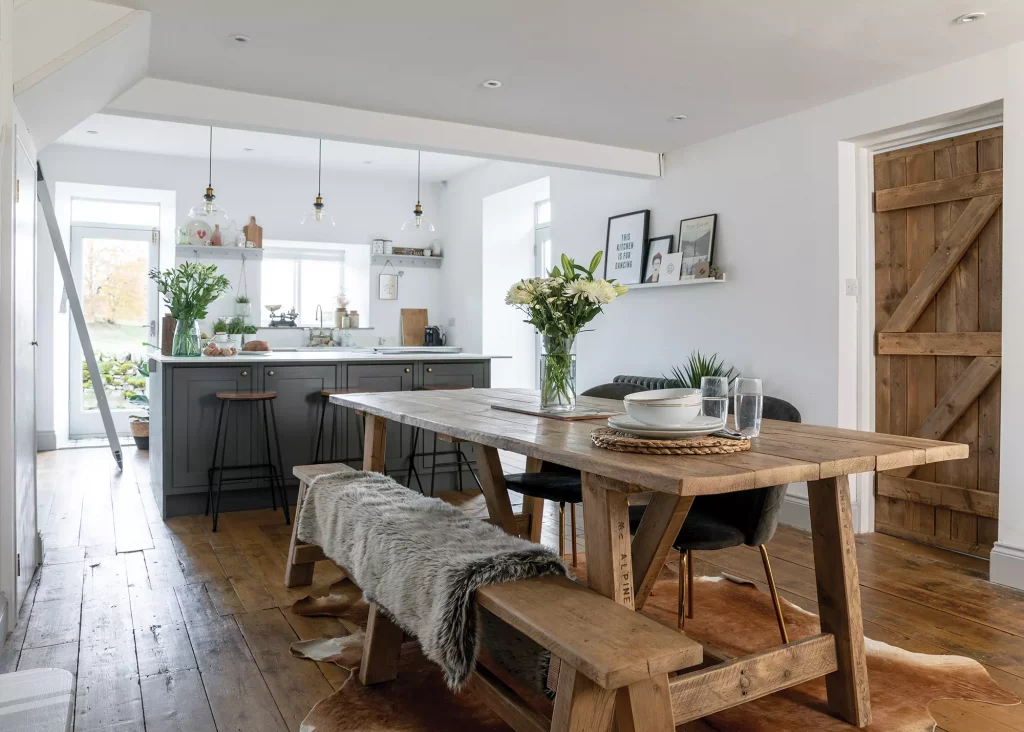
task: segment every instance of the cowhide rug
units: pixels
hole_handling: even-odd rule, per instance
[[[292,644],[293,655],[335,663],[353,672],[345,686],[316,705],[301,725],[302,732],[429,732],[454,729],[467,732],[508,732],[509,728],[472,696],[452,694],[446,687],[441,671],[422,656],[415,642],[405,643],[398,681],[367,688],[354,676],[361,659],[362,632],[356,629],[365,627],[367,608],[355,587],[346,581],[333,585],[329,596],[299,600],[292,609],[298,614],[335,615],[356,632],[343,638],[306,641]],[[936,725],[928,710],[929,703],[941,699],[962,699],[1002,705],[1019,704],[1019,699],[996,684],[980,664],[970,659],[949,655],[937,656],[908,652],[881,642],[866,639],[873,722],[866,729],[872,732],[932,732]],[[727,652],[742,656],[780,644],[770,597],[749,584],[718,578],[698,577],[695,581],[695,618],[688,620],[685,632]],[[853,728],[827,713],[824,679],[818,679],[710,716],[702,721],[703,728],[725,732],[848,732]],[[675,624],[677,584],[674,562],[666,566],[643,612],[671,627]],[[819,633],[818,617],[782,599],[791,641]],[[585,577],[584,563],[575,573]]]

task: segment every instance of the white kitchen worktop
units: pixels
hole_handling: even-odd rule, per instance
[[[512,356],[466,353],[417,351],[406,353],[380,353],[362,349],[345,350],[331,349],[322,351],[239,352],[237,356],[217,357],[187,357],[152,354],[150,358],[159,363],[183,365],[211,366],[238,363],[306,363],[329,362],[448,361],[474,361],[507,358]]]

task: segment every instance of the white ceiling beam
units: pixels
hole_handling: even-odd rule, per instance
[[[659,153],[445,121],[382,113],[248,93],[151,78],[145,78],[110,104],[104,111],[108,113],[200,124],[454,154],[639,177],[658,177],[661,173]]]

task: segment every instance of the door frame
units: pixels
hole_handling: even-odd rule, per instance
[[[82,223],[72,223],[69,244],[70,264],[80,291],[83,283],[79,278],[82,261],[82,251],[77,245],[79,238],[85,238],[88,233],[101,233],[105,231],[120,234],[130,232],[144,234],[149,240],[149,254],[147,270],[160,268],[160,228],[138,225],[121,225]],[[80,378],[80,370],[73,365],[73,361],[80,362],[83,357],[80,338],[76,330],[72,328],[69,333],[68,348],[68,389],[69,437],[73,434],[75,439],[103,437],[105,432],[99,411],[88,421],[95,421],[95,429],[75,430],[76,413],[81,412],[81,389],[75,377]],[[160,317],[160,297],[154,282],[148,281],[147,286],[147,318],[149,322],[149,330],[146,337],[152,342],[158,337]],[[119,435],[128,435],[130,431],[128,424],[128,413],[134,410],[112,410],[116,430]],[[132,241],[137,239],[115,235],[110,238]],[[140,342],[139,353],[145,353],[145,349]]]
[[[844,417],[843,390],[852,391],[853,399],[846,404],[845,417],[854,420],[856,429],[875,431],[875,338],[874,215],[874,154],[912,146],[957,135],[1003,125],[1003,105],[1002,100],[860,137],[840,143],[839,159],[840,177],[840,279],[854,273],[857,284],[857,295],[854,322],[845,328],[840,323],[840,331],[847,338],[852,336],[851,328],[855,329],[856,348],[851,349],[840,347],[840,424]],[[875,502],[873,473],[863,473],[851,476],[852,499],[855,506],[854,521],[856,533],[870,533],[874,531]],[[853,224],[850,230],[843,232],[843,223]],[[843,358],[844,353],[852,355],[853,361]]]
[[[69,248],[71,239],[71,203],[73,198],[85,198],[159,204],[160,208],[160,270],[173,268],[175,264],[175,231],[177,215],[176,204],[177,193],[173,190],[70,182],[57,180],[53,185],[55,213],[65,249]],[[52,273],[54,298],[52,302],[40,305],[46,312],[40,311],[40,317],[52,317],[54,323],[53,338],[48,342],[41,342],[38,355],[40,363],[53,370],[53,422],[57,448],[67,447],[69,434],[68,413],[69,396],[68,391],[70,380],[66,372],[69,363],[68,350],[71,337],[77,337],[63,298],[63,284],[59,273],[54,266]],[[157,318],[158,324],[167,309],[161,301]]]

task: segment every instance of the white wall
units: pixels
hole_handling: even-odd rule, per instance
[[[651,209],[651,236],[677,234],[680,218],[719,213],[714,261],[728,274],[729,283],[715,286],[636,290],[610,306],[594,323],[596,332],[582,334],[578,343],[578,376],[581,390],[609,380],[617,374],[661,375],[685,358],[692,349],[719,353],[744,373],[764,378],[766,392],[793,402],[810,423],[856,427],[856,368],[847,361],[856,355],[856,304],[844,295],[844,280],[857,277],[855,257],[840,254],[853,240],[843,229],[850,221],[845,199],[853,189],[839,174],[849,168],[850,152],[840,142],[1002,99],[1011,56],[1003,49],[667,154],[664,178],[648,181],[582,172],[492,162],[450,180],[445,212],[450,222],[447,249],[460,266],[445,273],[467,285],[449,298],[449,315],[457,319],[459,343],[471,349],[481,342],[481,321],[472,308],[480,296],[471,283],[479,276],[479,221],[474,219],[482,197],[545,173],[551,177],[553,249],[584,261],[605,245],[607,216],[644,208]],[[1005,491],[1023,490],[1019,469],[1004,466]],[[1006,137],[1023,134],[1008,117]],[[800,487],[790,490],[799,503],[805,494]],[[870,285],[861,289],[870,298]]]
[[[1019,286],[1024,274],[1024,212],[1018,204],[1024,197],[1024,43],[1010,48],[1008,56],[1009,78],[1004,110],[1004,133],[1003,252],[1002,335],[1000,492],[998,540],[991,555],[991,580],[1024,589],[1024,467],[1020,459],[1020,446],[1024,441],[1024,422],[1019,418],[1024,402],[1024,329],[1020,326],[1024,312],[1024,289]]]
[[[494,388],[537,388],[537,341],[534,328],[523,321],[524,315],[504,303],[510,283],[536,275],[535,239],[535,203],[550,196],[550,181],[547,177],[483,198],[483,207],[481,307],[482,313],[482,350],[487,353],[511,355],[510,359],[499,359],[492,363],[491,383]]]

